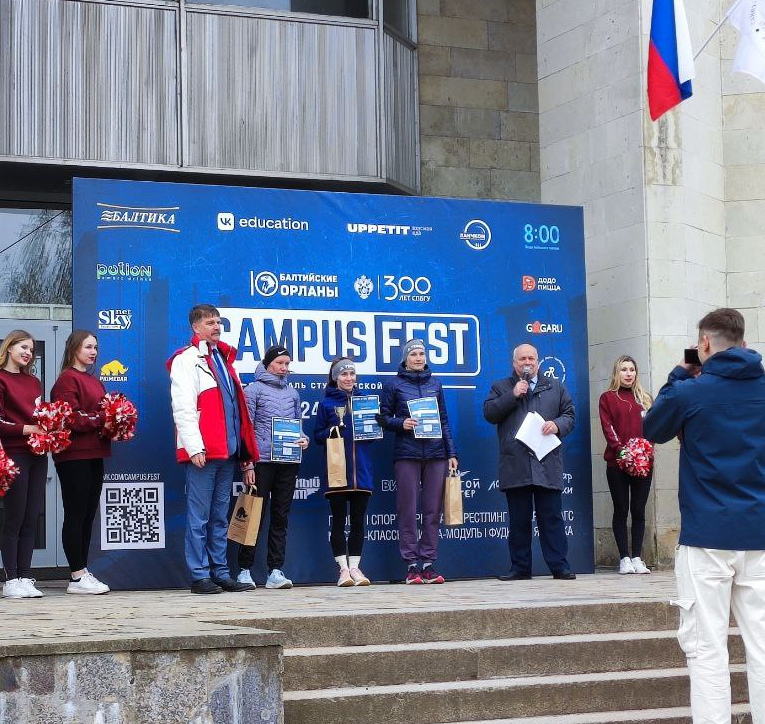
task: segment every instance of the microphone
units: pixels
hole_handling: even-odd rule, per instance
[[[522,379],[528,383],[532,379],[531,372],[531,366],[527,365],[523,368]],[[529,387],[526,394],[527,398],[530,398],[531,391]]]

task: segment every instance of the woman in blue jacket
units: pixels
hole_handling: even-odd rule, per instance
[[[365,532],[364,523],[366,510],[373,487],[373,476],[370,452],[371,440],[354,440],[351,410],[351,400],[355,390],[356,374],[354,362],[347,358],[337,358],[331,365],[325,394],[319,405],[313,439],[324,447],[328,438],[340,435],[344,441],[347,486],[328,488],[324,492],[330,506],[332,519],[330,539],[333,555],[340,569],[337,586],[342,587],[370,585],[370,580],[361,572],[360,563]],[[350,519],[350,530],[346,542],[345,523],[347,515]]]
[[[408,568],[406,584],[443,583],[444,579],[435,569],[440,519],[442,510],[447,463],[450,470],[456,470],[458,465],[457,452],[451,433],[441,384],[428,367],[425,344],[421,339],[412,339],[405,344],[402,351],[402,359],[397,375],[386,384],[382,392],[380,421],[384,428],[395,432],[396,436],[394,449],[400,553]],[[437,401],[442,433],[441,438],[415,438],[414,430],[418,423],[410,413],[408,402],[434,396]],[[417,531],[417,501],[419,494],[422,516],[422,534],[419,541]]]

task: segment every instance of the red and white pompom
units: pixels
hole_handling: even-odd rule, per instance
[[[106,427],[109,435],[113,441],[126,441],[134,438],[138,417],[138,411],[134,404],[121,393],[106,393],[100,404],[105,413],[106,419]]]
[[[5,451],[0,447],[0,497],[4,497],[19,472],[19,469],[12,459],[8,457]]]
[[[34,433],[28,437],[27,443],[32,452],[38,455],[44,455],[48,453],[60,453],[71,445],[70,432],[67,425],[73,413],[71,406],[66,401],[54,401],[52,402],[42,402],[38,404],[33,413],[37,425],[42,429],[43,433]]]
[[[652,446],[650,442],[643,438],[631,438],[620,453],[616,461],[619,468],[628,474],[634,477],[647,477],[650,473],[652,468],[654,455]]]

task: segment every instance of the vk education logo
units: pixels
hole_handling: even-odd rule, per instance
[[[227,212],[221,212],[217,214],[217,224],[218,230],[223,231],[233,231],[235,227],[235,218],[233,213]]]

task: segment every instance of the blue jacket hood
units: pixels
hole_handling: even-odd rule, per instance
[[[329,400],[336,401],[338,405],[342,405],[347,404],[349,394],[356,394],[356,388],[354,387],[352,392],[348,393],[338,388],[327,385],[325,389],[325,397]]]
[[[732,347],[724,351],[716,353],[706,360],[702,367],[702,372],[732,379],[751,379],[759,377],[765,374],[762,364],[762,356],[753,349],[738,347]]]

